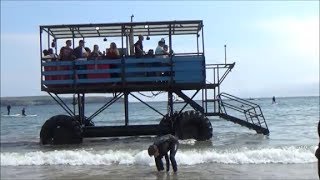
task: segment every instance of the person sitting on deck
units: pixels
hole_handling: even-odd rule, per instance
[[[43,55],[43,59],[48,60],[50,61],[51,59],[51,57],[48,50],[46,49],[45,49],[42,51],[44,56]]]
[[[164,47],[165,43],[162,41],[160,41],[159,40],[158,45],[155,51],[155,55],[163,55],[164,53],[163,45]]]
[[[104,55],[100,52],[99,47],[99,46],[95,44],[93,48],[93,50],[89,56],[88,59],[94,60],[101,59],[102,59],[102,55]]]
[[[79,46],[74,49],[73,54],[74,55],[76,59],[86,59],[88,55],[86,50],[85,49],[84,44],[85,44],[84,40],[80,40],[79,42]]]
[[[72,42],[71,44],[71,40],[67,40],[66,42],[66,46],[62,47],[60,50],[60,56],[59,54],[60,60],[65,61],[69,61],[73,59],[72,53],[73,55],[73,49],[71,48]]]
[[[92,52],[90,48],[86,47],[84,48],[86,52],[85,57],[86,55],[87,59],[89,59]]]
[[[143,43],[142,43],[144,39],[145,38],[141,35],[137,36],[139,37],[139,40],[134,44],[135,50],[135,56],[137,57],[141,57],[146,54],[145,53],[143,50]]]
[[[52,48],[50,48],[49,50],[48,48],[48,52],[50,57],[52,61],[54,61],[59,58],[58,57],[56,54],[55,55]]]
[[[110,45],[110,47],[107,51],[107,55],[106,53],[107,58],[113,59],[117,59],[120,58],[120,54],[118,49],[115,43],[113,41]]]
[[[164,53],[163,57],[165,58],[169,57],[170,53],[168,51],[169,47],[168,49],[168,45],[164,45],[163,48],[163,55]]]
[[[177,164],[175,159],[175,155],[178,149],[179,144],[178,139],[174,136],[170,134],[163,136],[156,140],[153,145],[149,146],[148,151],[149,156],[154,156],[156,165],[158,171],[160,171],[164,170],[162,159],[164,155],[165,156],[166,162],[166,171],[169,171],[170,167],[170,163],[169,160],[170,159],[173,169],[174,172],[177,172]],[[169,159],[168,153],[169,150],[170,152],[170,157]]]

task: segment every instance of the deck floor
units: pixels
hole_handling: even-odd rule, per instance
[[[42,91],[59,94],[83,93],[108,93],[123,92],[127,91],[131,92],[144,91],[170,91],[178,89],[179,90],[195,90],[207,88],[208,89],[213,89],[219,85],[215,84],[201,84],[197,83],[193,84],[188,83],[186,84],[170,84],[167,82],[157,82],[153,83],[136,83],[126,84],[116,83],[94,84],[86,84],[74,86],[72,85],[53,85],[46,87],[47,86],[42,86]]]

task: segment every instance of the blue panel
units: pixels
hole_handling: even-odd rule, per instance
[[[205,80],[204,72],[205,70],[204,57],[200,56],[181,56],[177,57],[173,57],[173,69],[175,72],[174,79],[176,83],[198,83],[202,84]]]
[[[117,68],[115,69],[98,69],[94,70],[96,69],[84,70],[76,70],[76,74],[97,74],[112,73],[120,73],[121,71],[121,69]]]
[[[119,64],[120,66],[121,62],[121,59],[117,59],[113,60],[109,59],[111,60],[75,60],[75,64],[78,65],[82,65],[97,64]]]
[[[142,68],[127,68],[125,71],[129,73],[134,72],[163,72],[170,71],[170,67],[146,67]]]
[[[43,84],[47,85],[60,84],[73,84],[74,80],[45,80],[47,81],[43,81]]]
[[[101,78],[97,79],[79,79],[75,82],[78,83],[108,83],[117,82],[121,82],[121,78]]]
[[[140,58],[131,57],[129,57],[125,59],[125,63],[127,64],[131,64],[131,63],[135,64],[140,63],[153,63],[157,62],[168,63],[170,62],[170,58],[161,58],[157,57],[151,58],[147,57],[149,58],[146,57]]]
[[[45,71],[44,70],[43,75],[72,75],[73,74],[73,70],[69,71],[71,70],[67,71]]]
[[[73,65],[73,61],[55,61],[53,62],[42,62],[42,65],[45,66],[72,66]]]
[[[169,64],[172,60],[169,58],[156,57],[152,58],[142,58],[128,57],[124,59],[90,60],[48,62],[42,62],[42,75],[47,79],[59,77],[61,75],[66,80],[44,80],[43,84],[47,85],[54,84],[67,84],[71,85],[74,83],[78,84],[89,83],[87,84],[96,83],[108,83],[121,82],[121,75],[124,69],[125,75],[124,79],[128,82],[146,82],[169,81],[171,76],[158,76],[164,72],[169,72],[173,69],[173,79],[175,83],[198,83],[203,84],[205,81],[205,64],[203,56],[172,56],[173,67],[171,68]],[[117,77],[111,78],[104,77],[102,78],[79,79],[75,80],[69,79],[75,73],[80,75],[101,74],[113,74],[117,74]],[[108,65],[107,64],[111,65],[110,68],[100,69],[87,69],[88,65],[104,65],[102,64]],[[54,67],[59,67],[63,70],[49,70],[52,69],[60,69]],[[68,66],[71,70],[65,70]],[[45,71],[43,67],[47,68]],[[70,75],[69,77],[65,75]]]
[[[160,81],[169,81],[170,79],[170,77],[130,77],[125,79],[127,80],[125,81],[130,82],[146,82],[155,81],[153,82]]]

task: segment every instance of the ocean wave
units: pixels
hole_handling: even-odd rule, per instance
[[[6,152],[1,154],[1,166],[39,165],[110,165],[114,164],[133,165],[143,165],[150,166],[154,165],[154,161],[152,157],[149,157],[146,150],[140,151],[136,151],[130,150],[126,151],[122,150],[116,151],[111,150],[105,151],[73,150],[56,150],[46,152],[38,151],[34,152],[18,153]],[[213,149],[211,150],[179,150],[176,155],[176,160],[179,165],[193,165],[205,163],[243,164],[259,164],[278,163],[285,164],[308,163],[316,162],[316,159],[314,155],[315,147],[284,147],[282,148],[274,148],[254,149],[252,150],[244,148],[236,150],[232,150],[218,151]]]

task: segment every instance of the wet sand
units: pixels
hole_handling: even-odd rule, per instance
[[[169,173],[156,171],[155,167],[133,165],[93,166],[24,166],[1,166],[1,179],[134,179],[167,180],[190,179],[194,180],[201,179],[282,179],[318,179],[317,174],[317,163],[301,164],[262,164],[254,165],[256,164],[235,165],[219,164],[213,163],[215,164],[203,164],[192,166],[180,166],[177,174],[170,171]]]

